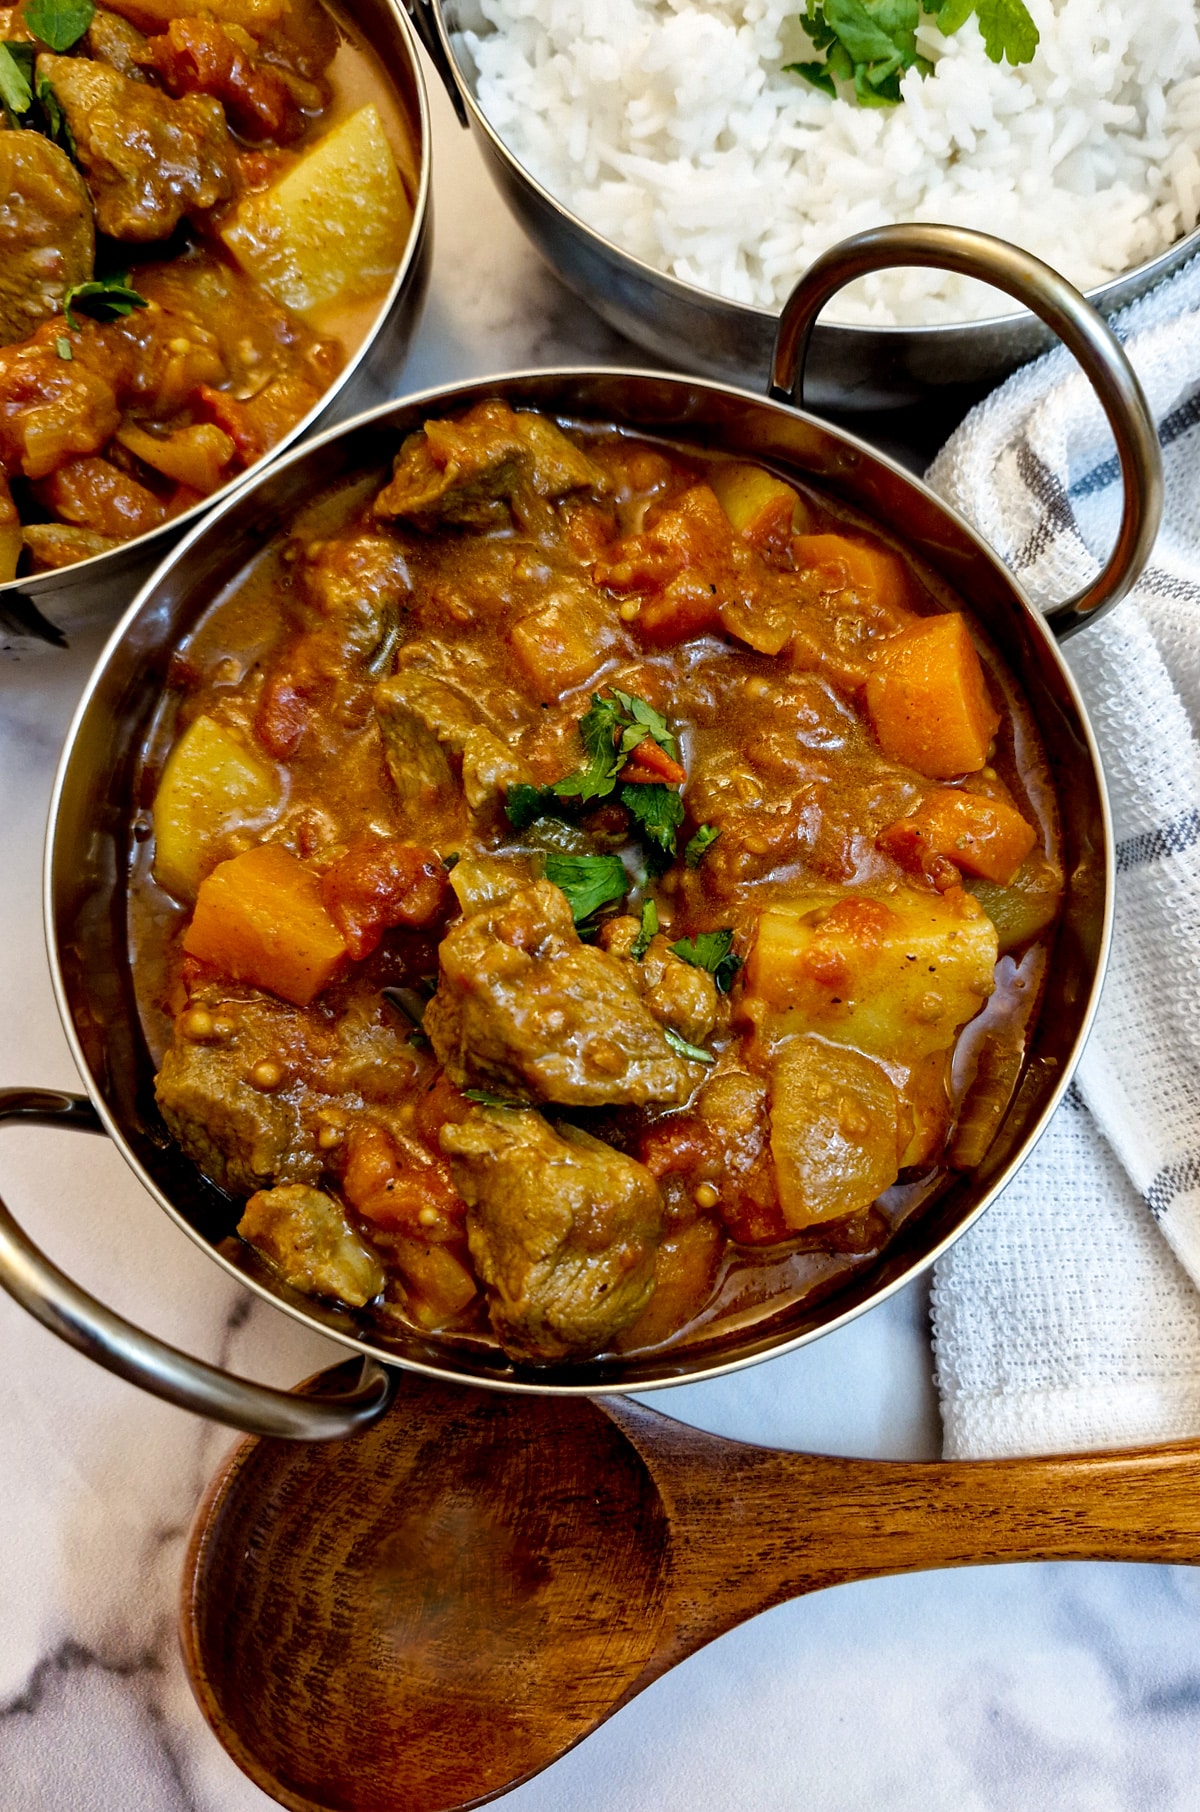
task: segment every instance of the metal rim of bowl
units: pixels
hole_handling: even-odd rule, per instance
[[[181,535],[247,485],[313,428],[338,401],[363,371],[386,324],[405,289],[422,248],[428,220],[431,184],[432,138],[427,88],[418,48],[419,36],[403,0],[378,0],[386,8],[405,53],[412,78],[417,115],[410,123],[417,128],[419,155],[418,188],[413,203],[411,227],[396,273],[362,342],[332,384],[293,427],[248,468],[174,518],[112,548],[66,567],[0,581],[0,612],[7,596],[19,595],[36,603],[51,593],[87,583],[102,584],[122,562],[143,564],[156,545]]]
[[[625,368],[580,367],[502,373],[427,390],[380,406],[289,451],[258,482],[276,479],[304,459],[318,464],[323,451],[340,438],[388,424],[397,411],[450,410],[530,382],[607,380],[700,388],[707,398],[722,399],[809,422],[842,443],[851,455],[875,462],[945,515],[998,577],[1055,667],[1071,703],[1097,789],[1104,877],[1103,904],[1094,968],[1068,1061],[1011,1156],[971,1208],[938,1240],[912,1257],[897,1274],[813,1326],[792,1335],[767,1332],[731,1358],[700,1358],[687,1370],[665,1349],[662,1366],[645,1376],[607,1382],[594,1376],[560,1382],[532,1375],[488,1374],[471,1370],[470,1363],[420,1361],[374,1344],[369,1336],[324,1324],[302,1303],[286,1300],[265,1280],[237,1266],[196,1228],[143,1167],[95,1076],[79,1036],[56,929],[57,852],[55,831],[80,729],[111,660],[136,620],[149,608],[166,577],[205,537],[219,535],[222,519],[246,501],[247,487],[239,487],[178,543],[140,591],[113,630],[74,714],[54,783],[49,814],[43,880],[44,925],[56,1004],[69,1044],[97,1117],[145,1189],[181,1230],[234,1280],[310,1330],[325,1334],[364,1359],[462,1385],[538,1394],[593,1395],[626,1390],[648,1391],[725,1375],[796,1349],[849,1323],[927,1270],[987,1209],[1029,1156],[1066,1091],[1094,1020],[1111,941],[1114,900],[1113,836],[1109,803],[1098,748],[1077,686],[1051,631],[994,551],[958,513],[910,473],[861,438],[759,394],[713,380]]]

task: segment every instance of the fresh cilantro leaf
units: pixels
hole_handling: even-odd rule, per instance
[[[644,901],[641,911],[640,929],[630,949],[629,953],[632,958],[639,961],[644,957],[651,941],[660,929],[656,905],[652,898]]]
[[[907,48],[915,55],[915,31],[919,16],[919,0],[826,0],[825,13],[830,27],[855,64],[887,63],[894,68],[903,58]]]
[[[684,807],[680,792],[661,783],[624,784],[619,797],[633,817],[641,835],[653,851],[658,851],[670,861],[676,855],[676,832],[684,817]]]
[[[826,63],[820,62],[798,62],[783,65],[783,72],[798,75],[831,98],[837,98],[836,85]]]
[[[37,98],[46,123],[46,135],[75,160],[77,153],[77,146],[67,118],[63,112],[54,89],[48,81],[43,80],[37,86]]]
[[[671,945],[672,952],[686,962],[712,974],[720,992],[728,993],[738,972],[743,965],[741,959],[733,953],[733,931],[727,927],[719,930],[700,933],[695,939],[684,938]]]
[[[710,824],[701,825],[685,846],[684,857],[686,865],[692,869],[697,868],[706,853],[719,838],[721,834],[720,828]]]
[[[537,787],[524,783],[514,783],[508,787],[505,802],[505,811],[511,825],[518,830],[524,829],[541,817],[555,814],[559,801],[553,786]]]
[[[483,1090],[470,1089],[462,1091],[464,1100],[486,1107],[519,1110],[525,1109],[529,1104],[499,1096]]]
[[[579,731],[588,759],[584,766],[554,784],[552,790],[558,798],[577,798],[582,802],[608,796],[613,791],[624,756],[617,748],[618,731],[623,728],[621,708],[615,699],[592,694],[590,710],[579,721]]]
[[[715,1062],[714,1056],[703,1048],[690,1044],[671,1028],[667,1026],[664,1030],[664,1035],[669,1045],[680,1055],[691,1061],[709,1065]]]
[[[674,760],[678,760],[678,743],[665,718],[643,698],[612,688],[612,695],[628,718],[632,720],[630,728],[624,733],[631,738],[635,729],[640,731],[626,752],[630,753],[648,735]]]
[[[130,287],[126,273],[105,279],[88,282],[69,289],[64,299],[64,313],[69,326],[74,330],[78,325],[72,311],[77,308],[85,314],[102,321],[128,316],[136,308],[148,308],[147,300]]]
[[[1023,0],[977,0],[976,11],[987,54],[991,61],[998,64],[1005,58],[1013,66],[1031,61],[1039,43],[1040,34]]]
[[[22,115],[30,109],[33,99],[31,87],[17,59],[13,54],[13,46],[0,40],[0,100],[7,111],[16,116]]]
[[[448,872],[453,870],[453,869],[460,859],[460,855],[457,851],[448,853],[443,859],[443,866]]]
[[[90,27],[95,11],[93,0],[25,0],[24,19],[29,30],[42,42],[56,52],[64,52],[76,43]]]
[[[69,362],[73,360],[73,353],[70,341],[64,336],[58,336],[56,340],[56,348],[58,356],[61,360]]]
[[[923,0],[923,10],[935,17],[940,31],[946,36],[954,35],[962,26],[975,10],[975,0]]]
[[[552,853],[546,856],[544,872],[546,879],[561,889],[567,897],[576,925],[582,924],[605,906],[619,902],[628,890],[629,882],[623,863],[617,855],[600,855],[570,856]]]

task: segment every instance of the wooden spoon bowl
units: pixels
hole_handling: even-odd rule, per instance
[[[476,1392],[410,1377],[383,1418],[345,1443],[312,1446],[253,1439],[235,1448],[210,1486],[193,1530],[183,1583],[183,1651],[202,1710],[229,1753],[261,1788],[294,1812],[439,1812],[479,1804],[544,1768],[671,1666],[736,1623],[794,1595],[869,1575],[1002,1560],[1060,1558],[1184,1561],[1200,1560],[1200,1445],[1058,1459],[955,1464],[867,1462],[775,1452],[702,1434],[626,1399],[549,1398]],[[351,1361],[305,1388],[344,1388],[356,1368]]]

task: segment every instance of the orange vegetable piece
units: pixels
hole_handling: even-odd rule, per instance
[[[790,544],[797,571],[814,572],[828,579],[830,590],[850,590],[864,600],[906,615],[909,599],[908,575],[904,563],[899,556],[883,548],[852,540],[834,533],[794,536]]]
[[[1038,840],[1035,829],[1008,803],[955,789],[939,789],[925,797],[915,812],[881,832],[878,843],[887,849],[894,834],[914,841],[917,849],[948,860],[961,870],[1007,887]]]
[[[211,965],[238,981],[267,990],[303,1008],[332,980],[347,958],[347,945],[335,921],[322,903],[319,880],[294,856],[277,844],[262,844],[218,865],[200,885],[193,919],[183,939],[184,953]]]
[[[672,787],[681,786],[686,779],[686,770],[665,752],[652,737],[647,737],[633,750],[628,765],[622,770],[621,779],[626,782],[664,783]]]
[[[866,691],[868,711],[884,754],[930,777],[944,779],[979,770],[1001,719],[990,698],[979,659],[961,613],[946,613],[919,620],[911,629],[878,644]]]

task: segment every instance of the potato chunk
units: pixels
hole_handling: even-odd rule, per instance
[[[245,196],[221,236],[238,262],[279,302],[300,313],[331,303],[364,299],[391,281],[401,258],[411,225],[412,211],[377,109],[369,103],[318,142],[283,178],[264,192]]]
[[[770,909],[763,915],[747,968],[747,992],[765,1005],[773,1034],[813,1033],[873,1055],[911,1066],[933,1052],[949,1050],[960,1027],[973,1018],[993,991],[997,941],[994,925],[976,901],[957,887],[940,894],[902,887],[886,895],[825,895]]]
[[[789,1228],[800,1230],[818,1222],[840,1219],[866,1208],[897,1179],[900,1150],[900,1118],[896,1087],[878,1063],[856,1051],[808,1035],[787,1040],[775,1058],[770,1085],[771,1148],[782,1214]]]
[[[155,841],[154,876],[159,885],[183,901],[193,900],[204,875],[220,856],[222,838],[233,830],[260,828],[279,805],[282,791],[277,771],[211,717],[202,715],[194,720],[175,745],[164,768],[152,810]]]

